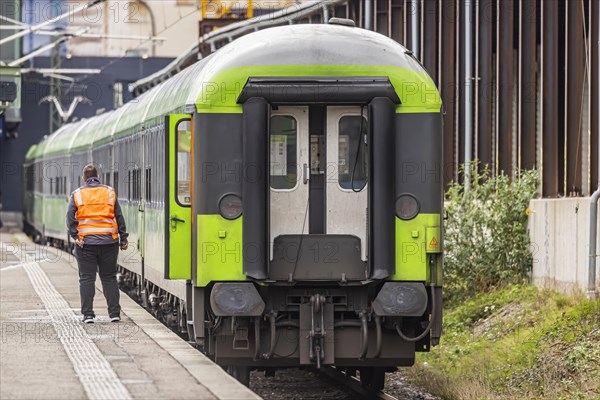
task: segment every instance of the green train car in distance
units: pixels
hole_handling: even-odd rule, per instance
[[[40,239],[70,248],[64,229],[52,219],[54,214],[63,215],[69,193],[79,185],[80,170],[87,161],[98,165],[104,182],[115,187],[127,221],[132,249],[119,258],[121,286],[142,301],[159,319],[188,335],[190,341],[244,382],[252,369],[268,370],[297,366],[336,366],[359,371],[365,385],[382,388],[386,371],[413,364],[416,351],[427,351],[440,340],[442,312],[442,103],[435,85],[422,66],[403,46],[377,33],[333,22],[324,25],[294,25],[265,29],[236,40],[117,110],[64,127],[30,150],[26,162],[26,227]],[[51,161],[60,167],[51,178],[40,173]]]

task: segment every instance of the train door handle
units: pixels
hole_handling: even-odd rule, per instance
[[[303,183],[306,184],[310,179],[310,166],[306,163],[304,163],[303,166]]]
[[[171,226],[171,230],[173,233],[176,229],[177,223],[185,223],[185,220],[179,218],[174,215],[170,217]]]

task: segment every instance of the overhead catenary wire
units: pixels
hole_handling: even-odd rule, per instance
[[[7,66],[13,67],[18,66],[24,62],[32,58],[65,42],[71,38],[67,36],[65,36],[53,42],[38,48],[24,56],[16,60],[10,62]]]
[[[31,26],[5,38],[0,40],[0,46],[10,42],[40,30],[47,26],[51,25],[55,23],[71,16],[85,10],[89,8],[105,1],[106,0],[94,0],[80,7],[74,8],[74,9],[55,17],[43,22],[36,25]]]
[[[170,24],[166,26],[160,31],[155,33],[155,36],[158,36],[178,23],[182,20],[192,15],[197,13],[197,9],[190,12],[185,14],[174,21]],[[109,62],[100,68],[101,73],[108,68],[118,62],[126,58],[126,54],[122,56],[114,59]],[[137,46],[130,50],[138,50],[150,40],[146,39],[141,43]],[[88,78],[91,75],[83,75],[78,79],[74,82],[78,83]]]

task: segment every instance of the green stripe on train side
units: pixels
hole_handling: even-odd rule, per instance
[[[234,68],[215,74],[204,84],[196,102],[197,112],[224,113],[242,113],[242,106],[236,103],[237,99],[249,77],[268,76],[286,76],[294,77],[317,76],[388,76],[402,103],[396,110],[397,113],[404,113],[441,112],[441,98],[435,84],[427,73],[399,67],[363,65],[266,65]]]
[[[430,242],[434,239],[436,243],[441,243],[441,238],[428,238],[427,236],[427,228],[440,227],[440,214],[418,214],[414,219],[406,221],[396,217],[395,231],[396,235],[396,271],[394,275],[390,277],[390,280],[405,281],[429,281],[430,273],[428,266],[428,255],[427,250]]]
[[[214,281],[243,281],[247,279],[243,272],[243,251],[242,232],[243,216],[233,220],[228,220],[219,215],[197,215],[197,271],[196,286],[203,287]]]
[[[144,236],[145,234],[144,242],[145,246],[144,251],[145,269],[151,268],[157,270],[161,275],[164,268],[164,256],[165,223],[165,214],[163,208],[153,208],[146,206],[144,210]]]
[[[51,230],[57,232],[65,233],[67,231],[66,220],[66,214],[68,202],[68,197],[57,197],[45,196],[43,203],[44,212],[43,217],[46,230]]]

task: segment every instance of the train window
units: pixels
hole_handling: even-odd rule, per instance
[[[44,181],[41,171],[42,171],[42,167],[40,163],[38,162],[35,167],[35,181],[36,191],[39,193],[43,193],[44,189],[43,185]]]
[[[191,203],[191,124],[190,120],[180,120],[176,127],[177,164],[176,172],[177,190],[177,202],[183,206],[189,206]]]
[[[140,173],[140,169],[134,169],[128,172],[129,181],[128,186],[128,199],[131,201],[136,201],[140,199],[141,190]]]
[[[119,191],[118,184],[118,172],[114,171],[113,176],[113,182],[114,186],[113,187],[117,194],[117,198],[118,196]]]
[[[108,173],[105,173],[105,177],[104,182],[105,185],[110,186],[110,173],[106,172]]]
[[[66,195],[67,193],[67,177],[65,177],[67,176],[63,177],[63,194]]]
[[[31,166],[27,166],[25,169],[25,180],[26,190],[28,191],[32,191],[32,181],[33,181],[32,177],[32,173]]]
[[[296,187],[297,181],[297,120],[292,116],[275,115],[271,118],[270,141],[270,184],[271,188],[281,190],[289,190]]]
[[[134,177],[135,183],[135,200],[141,200],[141,169],[137,169],[133,172],[135,172],[135,179]]]
[[[132,180],[131,185],[132,191],[131,189],[132,194],[131,195],[131,200],[133,201],[137,200],[137,169],[133,169],[135,170],[132,170]]]
[[[145,173],[145,195],[146,201],[152,201],[151,179],[151,168],[146,168]]]
[[[338,144],[339,148],[338,167],[338,181],[341,188],[346,189],[358,190],[364,187],[367,179],[368,160],[367,155],[367,150],[365,145],[363,136],[366,132],[366,118],[359,116],[343,116],[339,121],[338,129],[339,135]]]

